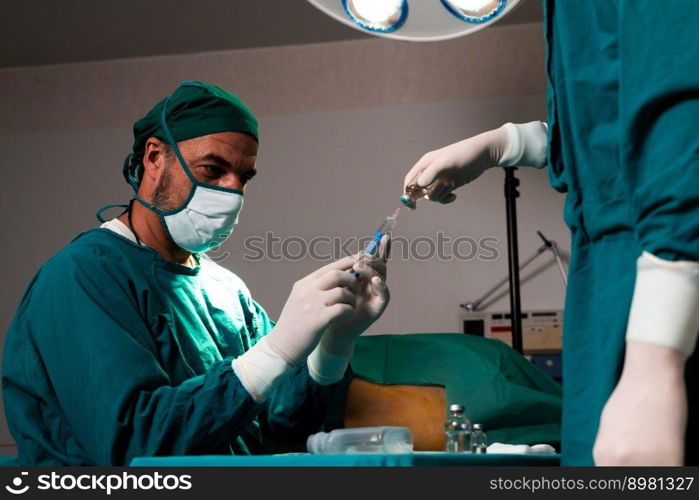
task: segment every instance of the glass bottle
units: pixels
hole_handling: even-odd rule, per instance
[[[477,423],[473,425],[473,431],[471,435],[471,449],[472,453],[487,453],[487,439],[486,435],[483,430],[483,426]]]
[[[470,442],[471,438],[471,424],[465,413],[464,406],[459,404],[453,404],[449,406],[448,415],[445,424],[445,448],[446,452],[460,452],[469,453],[471,450]]]
[[[428,189],[420,186],[416,184],[411,184],[406,186],[404,194],[400,196],[399,200],[403,205],[412,210],[416,209],[416,201],[421,198],[425,198],[427,195]]]

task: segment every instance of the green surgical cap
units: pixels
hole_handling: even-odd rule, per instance
[[[200,82],[183,82],[169,97],[162,100],[141,119],[134,124],[134,137],[133,152],[127,156],[122,171],[127,182],[137,191],[143,174],[142,160],[145,150],[145,145],[148,138],[155,137],[165,142],[169,142],[163,124],[163,117],[174,141],[178,142],[215,133],[228,132],[242,132],[250,134],[259,141],[257,120],[251,111],[236,95],[211,84]]]

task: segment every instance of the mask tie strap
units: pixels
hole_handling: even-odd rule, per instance
[[[139,196],[135,194],[133,200],[137,201],[146,208],[154,212],[159,215],[161,215],[163,211],[159,209]]]
[[[101,215],[106,211],[110,209],[118,207],[123,209],[122,211],[117,217],[121,216],[129,210],[129,205],[121,204],[108,204],[98,209],[95,215],[99,222],[104,223],[108,221]]]
[[[167,124],[167,106],[171,97],[169,95],[163,106],[161,113],[161,125],[167,141],[174,152],[180,164],[194,186],[199,185],[199,181],[194,177],[182,155],[172,134]],[[191,85],[181,84],[178,88]]]

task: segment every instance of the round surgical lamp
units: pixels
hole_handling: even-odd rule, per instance
[[[328,15],[345,24],[361,31],[383,37],[412,41],[437,41],[460,37],[486,27],[505,16],[519,4],[522,0],[307,0],[313,5]]]

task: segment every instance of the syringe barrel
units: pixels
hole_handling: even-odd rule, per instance
[[[376,254],[378,250],[381,239],[385,233],[378,231],[374,233],[374,234],[371,240],[365,245],[364,250],[364,254],[372,256]]]
[[[399,212],[397,210],[393,217],[387,217],[364,247],[363,254],[369,256],[373,256],[377,254],[382,237],[394,228],[396,223],[395,215]],[[360,277],[359,273],[353,269],[350,269],[349,272],[358,279]]]

